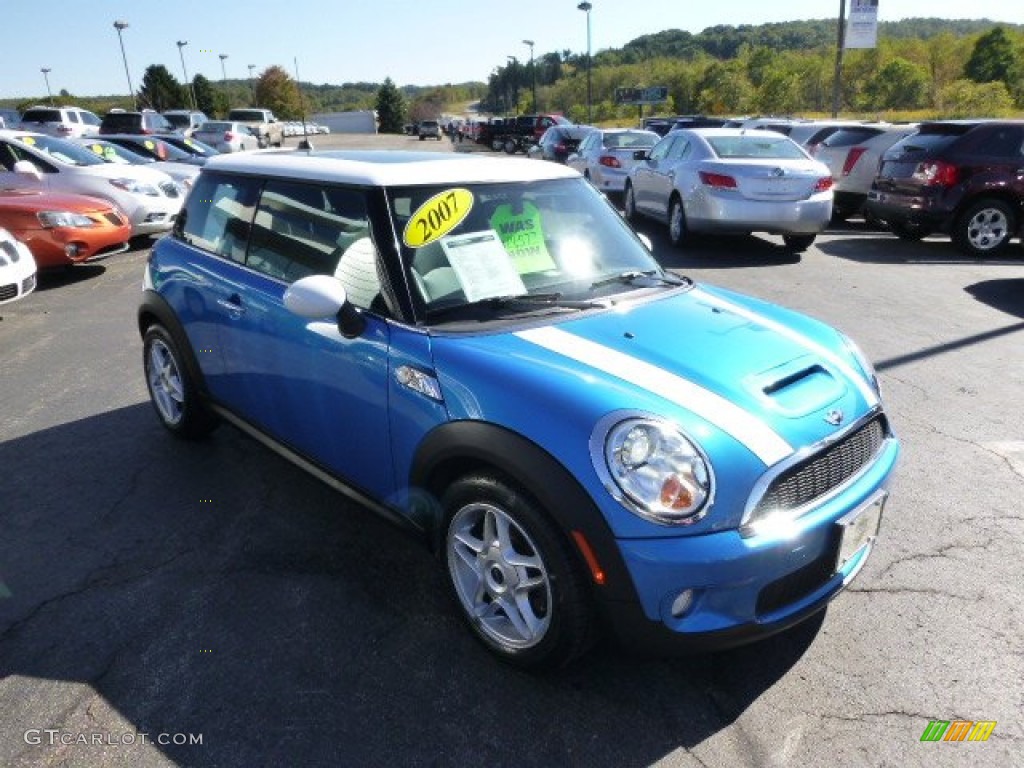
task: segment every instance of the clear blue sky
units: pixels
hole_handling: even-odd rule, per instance
[[[318,83],[379,82],[389,76],[399,85],[424,85],[483,80],[511,54],[527,61],[530,49],[521,40],[534,39],[536,55],[567,49],[580,53],[586,51],[586,14],[576,9],[577,0],[305,0],[296,3],[285,0],[159,0],[155,1],[3,0],[0,52],[0,98],[46,95],[42,67],[48,67],[51,90],[87,96],[127,92],[127,80],[113,20],[122,19],[131,25],[122,32],[133,85],[137,88],[147,65],[164,64],[180,80],[184,79],[177,41],[189,42],[183,50],[189,78],[200,72],[213,81],[221,80],[221,54],[226,54],[225,66],[228,78],[247,78],[251,63],[260,71],[273,63],[283,66],[293,75],[296,56],[302,80]],[[838,0],[592,0],[591,31],[593,51],[616,47],[642,35],[675,28],[697,33],[708,27],[838,17]],[[1019,0],[879,0],[879,19],[887,22],[909,17],[969,18],[1024,24],[1024,3]]]

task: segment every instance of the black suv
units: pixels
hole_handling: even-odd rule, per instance
[[[883,154],[877,175],[865,205],[866,213],[886,222],[895,234],[905,240],[918,240],[936,231],[949,234],[960,249],[972,256],[988,256],[1005,247],[1011,238],[1017,235],[1024,220],[1024,121],[962,120],[922,123],[919,131],[897,142]]]
[[[174,126],[162,115],[152,110],[137,111],[113,110],[104,115],[99,130],[100,135],[111,134],[142,134],[169,133],[174,131]]]

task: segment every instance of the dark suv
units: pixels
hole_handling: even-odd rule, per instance
[[[174,126],[162,115],[152,110],[135,111],[113,110],[104,115],[99,130],[100,135],[111,134],[141,134],[170,133],[174,131]]]
[[[973,256],[986,256],[999,251],[1019,232],[1024,214],[1024,121],[964,120],[922,123],[919,131],[897,142],[884,153],[865,206],[867,213],[885,221],[896,235],[905,240],[918,240],[936,231],[947,233],[961,250]]]

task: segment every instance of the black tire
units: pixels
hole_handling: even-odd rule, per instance
[[[446,517],[442,554],[457,607],[477,638],[502,661],[524,669],[539,670],[561,667],[584,652],[593,641],[594,621],[585,572],[569,548],[567,540],[533,500],[513,484],[490,472],[464,476],[450,485],[441,498]],[[518,589],[528,579],[530,584]]]
[[[188,439],[200,439],[209,434],[218,424],[216,417],[205,407],[189,374],[182,355],[170,333],[162,326],[156,324],[149,327],[144,335],[143,350],[144,373],[152,404],[163,426],[177,437]]]
[[[889,229],[900,239],[907,242],[916,242],[931,234],[930,230],[922,225],[902,222],[888,222]]]
[[[511,155],[516,153],[518,150],[518,146],[516,141],[512,139],[508,139],[505,143],[503,148],[506,153]]]
[[[624,188],[623,195],[623,203],[622,201],[624,216],[628,221],[636,225],[638,218],[638,213],[636,207],[635,194],[631,183],[627,181]]]
[[[670,200],[668,213],[669,217],[669,239],[672,245],[677,248],[683,246],[689,234],[685,213],[681,199],[678,195],[673,195]]]
[[[783,235],[783,240],[786,247],[789,251],[796,253],[803,252],[812,245],[816,238],[815,234],[805,235]]]
[[[419,138],[420,141],[424,141],[426,137],[425,135],[420,135]]]
[[[977,201],[965,210],[957,219],[953,231],[953,241],[962,252],[975,257],[986,257],[996,254],[1005,248],[1016,232],[1018,224],[1013,208],[1002,200],[985,198]]]

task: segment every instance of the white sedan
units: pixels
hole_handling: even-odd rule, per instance
[[[32,292],[36,285],[37,268],[29,248],[4,229],[0,228],[0,305],[20,299]]]
[[[587,135],[580,144],[576,152],[570,155],[567,160],[568,165],[578,171],[598,189],[607,194],[623,192],[629,169],[636,165],[635,153],[639,150],[651,149],[661,138],[656,132],[637,129],[597,129]]]
[[[184,189],[165,173],[148,167],[108,163],[89,150],[67,140],[29,132],[0,130],[0,189],[29,189],[88,195],[111,201],[129,216],[133,236],[162,234],[172,227],[184,201]]]

